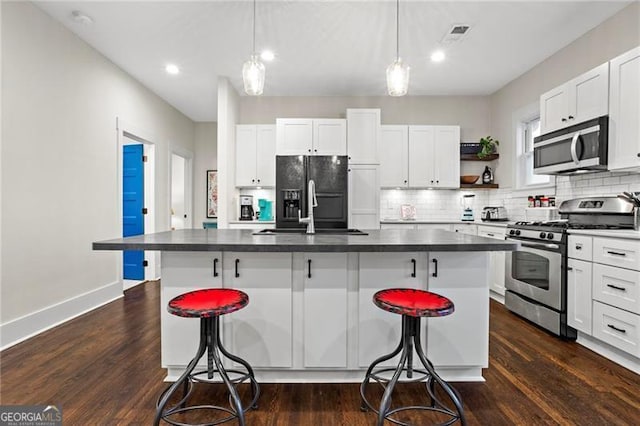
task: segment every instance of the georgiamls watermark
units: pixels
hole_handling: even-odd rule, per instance
[[[53,405],[0,405],[0,426],[62,426],[62,407]]]

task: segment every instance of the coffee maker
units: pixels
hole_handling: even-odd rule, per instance
[[[239,195],[240,205],[240,216],[239,220],[243,221],[245,220],[249,221],[253,220],[254,215],[253,202],[253,195]]]

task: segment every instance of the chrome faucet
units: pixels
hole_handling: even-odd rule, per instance
[[[307,224],[306,234],[315,234],[314,216],[313,209],[318,205],[317,203],[315,187],[315,183],[313,180],[309,180],[308,185],[308,201],[307,203],[308,217],[302,218],[300,209],[299,211],[298,209],[299,223],[303,223]]]

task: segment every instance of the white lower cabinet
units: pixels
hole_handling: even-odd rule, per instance
[[[640,359],[640,243],[636,240],[619,238],[589,237],[574,235],[569,235],[569,256],[574,255],[584,259],[592,258],[593,262],[569,258],[567,265],[568,324],[579,331]]]
[[[592,264],[588,262],[569,258],[567,264],[567,319],[568,325],[586,334],[591,335],[592,331]]]
[[[453,232],[466,234],[469,235],[478,235],[478,230],[476,225],[468,224],[453,224],[452,227]]]
[[[442,230],[451,231],[452,229],[452,225],[447,223],[440,223],[436,224],[418,224],[416,225],[416,229],[425,230]]]
[[[304,253],[303,258],[303,289],[304,347],[303,359],[304,367],[347,367],[347,293],[348,273],[346,253]]]
[[[593,336],[615,347],[636,357],[640,357],[640,316],[628,312],[594,300],[593,305]]]
[[[396,287],[407,288],[417,288],[426,290],[427,286],[426,265],[426,254],[417,253],[360,253],[359,264],[358,324],[359,328],[358,339],[358,365],[363,368],[367,367],[377,358],[394,350],[400,342],[401,334],[401,316],[380,309],[373,302],[373,295],[379,290]],[[379,365],[394,365],[393,360]]]
[[[162,365],[166,367],[173,366],[185,365],[195,356],[199,341],[200,321],[196,318],[183,318],[168,313],[166,308],[170,300],[177,296],[197,289],[222,287],[222,253],[218,252],[195,253],[191,252],[162,252],[162,274],[161,311],[162,347]]]
[[[489,252],[489,263],[490,277],[489,286],[490,290],[501,296],[505,296],[505,278],[506,252]],[[500,240],[504,240],[504,229],[490,226],[478,226],[478,236]]]
[[[487,285],[487,272],[488,252],[430,252],[428,261],[428,290],[446,297],[453,301],[456,311],[449,316],[428,318],[422,321],[428,323],[427,344],[427,356],[433,364],[442,367],[464,365],[472,365],[488,367],[489,303],[489,291]]]
[[[229,315],[225,324],[231,331],[224,336],[231,336],[232,343],[230,347],[231,352],[245,359],[254,367],[292,367],[292,253],[275,253],[225,252],[223,258],[224,287],[240,289],[249,295],[249,303],[247,307]]]

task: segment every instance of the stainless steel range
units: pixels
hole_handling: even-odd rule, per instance
[[[506,229],[507,240],[520,242],[519,250],[506,254],[506,281],[505,306],[510,310],[563,338],[576,339],[576,330],[567,325],[567,239],[568,229],[638,229],[640,208],[628,200],[616,197],[592,197],[569,200],[562,203],[559,209],[561,216],[560,220],[544,222],[517,222]]]

